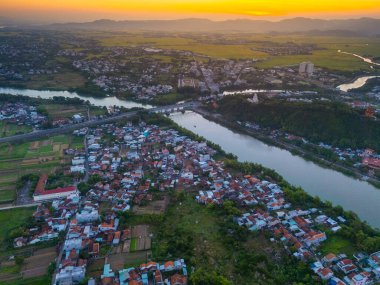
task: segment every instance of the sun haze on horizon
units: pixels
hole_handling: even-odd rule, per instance
[[[40,0],[3,0],[0,6],[0,15],[8,18],[27,21],[54,22],[75,21],[80,22],[104,18],[119,20],[159,19],[200,18],[208,18],[214,20],[245,18],[274,20],[292,17],[339,18],[378,17],[380,13],[380,0],[364,0],[360,1],[354,0],[323,0],[315,1],[293,0],[189,0],[102,0],[68,0],[62,1]]]

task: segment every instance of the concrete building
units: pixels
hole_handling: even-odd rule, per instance
[[[299,66],[299,74],[301,75],[312,76],[314,72],[314,64],[311,62],[302,62]]]
[[[47,183],[48,175],[46,174],[42,174],[37,184],[33,197],[34,201],[36,202],[48,200],[58,199],[65,198],[72,194],[77,193],[77,189],[76,186],[71,186],[60,188],[59,186],[58,188],[49,190],[45,189],[46,181]]]

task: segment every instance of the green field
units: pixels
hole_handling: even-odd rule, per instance
[[[367,71],[371,70],[370,65],[350,55],[339,54],[338,50],[354,53],[364,56],[375,57],[380,56],[380,51],[378,47],[380,43],[380,39],[376,38],[343,37],[333,36],[282,35],[267,35],[263,34],[251,35],[219,35],[219,41],[208,40],[202,35],[195,35],[191,38],[186,38],[179,35],[173,34],[173,36],[153,37],[151,35],[137,34],[131,34],[123,35],[117,34],[111,37],[101,33],[96,33],[92,35],[104,46],[120,46],[124,47],[139,46],[150,46],[158,48],[171,50],[190,51],[194,53],[219,59],[260,59],[261,61],[255,65],[260,68],[271,68],[275,66],[286,66],[299,64],[300,62],[309,60],[315,63],[317,67],[346,72],[350,72],[363,70]],[[258,51],[258,49],[265,47],[288,43],[289,42],[300,44],[315,44],[316,48],[311,55],[287,55],[271,56],[264,52]],[[170,62],[170,58],[157,55],[152,55],[153,58],[161,59],[165,62]],[[228,41],[228,44],[224,44],[223,40]],[[234,40],[237,44],[233,44]]]
[[[43,107],[48,113],[50,118],[53,120],[62,119],[71,119],[74,114],[76,114],[80,113],[85,116],[87,115],[87,107],[82,105],[61,104],[44,104]]]
[[[306,61],[311,61],[318,67],[325,68],[333,70],[337,70],[345,72],[351,72],[361,70],[370,71],[370,65],[355,57],[350,55],[338,53],[337,50],[333,50],[320,50],[316,51],[311,55],[300,55],[278,56],[268,57],[267,60],[258,62],[256,66],[260,68],[271,68],[277,66],[292,66],[297,65],[301,62]]]
[[[131,239],[130,248],[130,252],[133,252],[137,250],[137,238],[133,238]]]
[[[330,253],[338,254],[343,253],[348,254],[346,255],[352,256],[355,252],[356,251],[354,247],[353,246],[352,241],[349,240],[344,238],[337,235],[333,235],[335,236],[330,236],[329,235],[328,240],[324,241],[320,249],[323,255]]]
[[[64,72],[52,75],[36,75],[31,78],[31,80],[26,83],[26,88],[33,89],[43,89],[62,90],[66,90],[71,88],[75,88],[84,86],[86,79],[79,73],[71,71],[64,71]]]
[[[148,46],[153,46],[157,48],[170,50],[189,51],[214,58],[233,59],[241,59],[264,58],[267,54],[257,51],[251,50],[250,46],[242,45],[229,45],[209,44],[201,43],[195,40],[186,38],[176,37],[145,37],[142,35],[128,35],[126,36],[122,36],[104,37],[100,38],[100,41],[103,46],[119,46],[126,47],[139,45]]]
[[[42,276],[44,277],[39,277],[27,279],[23,279],[15,280],[10,281],[0,282],[0,285],[39,285],[43,285],[50,284],[50,278],[47,276]]]
[[[38,141],[8,144],[0,144],[0,203],[10,202],[15,199],[16,183],[20,177],[27,174],[34,173],[52,173],[68,165],[68,160],[64,157],[63,150],[70,147],[77,148],[83,148],[83,137],[74,137],[70,135],[60,135]]]
[[[71,142],[70,146],[74,149],[79,148],[84,148],[84,140],[83,136],[73,136]]]
[[[1,244],[0,248],[5,249],[8,244],[7,240],[11,231],[25,224],[32,215],[36,207],[30,207],[28,208],[18,208],[7,210],[0,210],[0,225],[1,223],[0,232],[0,244]]]
[[[8,202],[12,202],[14,200],[15,196],[15,190],[13,189],[10,189],[6,190],[1,190],[0,193],[0,203]]]
[[[0,137],[12,136],[18,133],[26,133],[32,131],[32,127],[27,125],[19,125],[11,123],[3,122],[5,121],[0,121]]]

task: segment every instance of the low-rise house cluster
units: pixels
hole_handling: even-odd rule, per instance
[[[52,209],[47,203],[43,203],[39,205],[33,215],[33,217],[36,223],[32,225],[25,231],[28,234],[15,238],[13,244],[15,248],[23,247],[29,244],[35,244],[52,240],[57,239],[61,233],[65,232],[68,226],[69,222],[69,218],[71,217],[72,213],[76,211],[77,204],[79,201],[79,196],[76,194],[71,194],[65,199],[60,201],[67,206],[65,209],[63,207],[55,208],[54,203]]]
[[[312,262],[311,269],[322,279],[334,284],[370,284],[379,278],[380,253],[375,254],[361,262],[355,262],[349,259],[343,254],[337,257],[330,255],[325,257],[322,262],[318,257],[318,249],[328,238],[325,232],[319,230],[321,227],[332,232],[338,232],[346,221],[344,217],[329,217],[320,210],[315,208],[307,209],[294,209],[291,204],[287,202],[284,194],[280,186],[273,182],[261,180],[251,175],[235,177],[229,173],[220,162],[216,162],[211,159],[200,166],[202,171],[208,178],[205,183],[200,182],[201,189],[196,197],[197,201],[202,204],[212,204],[221,205],[228,199],[243,207],[251,207],[250,211],[235,219],[237,223],[251,231],[265,230],[271,233],[273,242],[281,242],[288,251],[301,260]],[[342,280],[337,277],[343,276]]]
[[[192,186],[205,182],[199,176],[202,168],[206,169],[207,165],[215,151],[202,142],[197,142],[180,135],[177,131],[160,129],[156,126],[147,126],[144,122],[137,126],[127,123],[123,128],[112,124],[103,125],[95,129],[88,130],[86,141],[88,147],[86,155],[81,155],[81,151],[71,150],[69,154],[73,155],[72,166],[84,165],[87,156],[88,162],[88,172],[90,176],[97,175],[100,181],[95,184],[75,205],[66,203],[67,199],[58,199],[53,201],[52,205],[57,215],[68,220],[66,235],[62,247],[62,259],[58,266],[58,270],[55,279],[56,284],[63,284],[67,282],[77,283],[85,275],[87,263],[105,253],[110,247],[122,245],[131,239],[131,232],[129,228],[121,228],[118,213],[130,210],[133,200],[136,204],[154,199],[152,194],[148,193],[152,188],[163,191],[171,189],[178,185],[185,187]],[[151,284],[149,280],[156,280],[154,284],[187,284],[187,271],[183,260],[161,264],[155,263],[156,268],[151,267],[152,262],[135,269],[127,269],[115,274],[106,263],[101,279],[104,284],[120,284],[113,281],[123,284]],[[107,204],[110,210],[100,215],[99,208],[101,204]],[[78,257],[87,255],[88,259],[82,259]]]
[[[163,285],[188,285],[188,276],[186,264],[183,259],[182,259],[160,263],[152,261],[142,264],[138,267],[133,267],[121,270],[117,274],[110,269],[110,264],[105,264],[101,278],[102,285],[103,284],[137,285],[146,285],[150,284]]]
[[[30,125],[36,128],[40,128],[43,123],[47,122],[47,117],[39,113],[38,112],[36,107],[27,105],[23,103],[6,103],[4,104],[0,104],[0,121],[5,121],[11,123],[19,125]]]

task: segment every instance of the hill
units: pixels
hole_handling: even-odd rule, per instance
[[[101,30],[135,30],[177,32],[192,32],[196,31],[209,32],[239,32],[262,33],[269,33],[273,32],[280,33],[309,32],[324,32],[329,31],[342,32],[354,35],[380,35],[380,19],[367,18],[340,20],[326,20],[303,18],[293,18],[275,22],[260,20],[248,20],[243,19],[220,21],[214,21],[203,19],[158,20],[136,21],[125,21],[99,20],[91,22],[79,23],[64,23],[47,25],[41,27],[49,29],[54,29]]]

